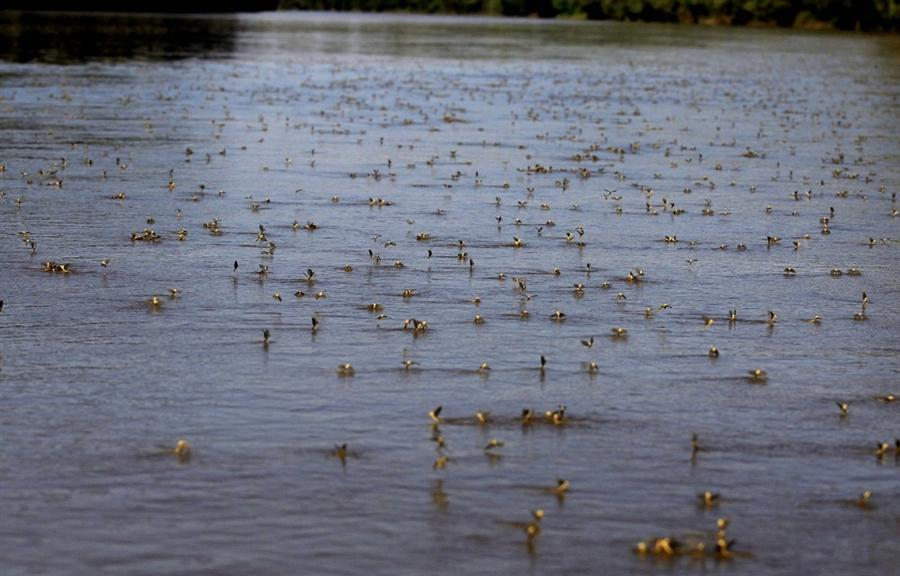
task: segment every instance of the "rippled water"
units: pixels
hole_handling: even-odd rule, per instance
[[[738,574],[889,574],[900,563],[900,486],[892,439],[900,435],[900,404],[875,399],[900,390],[900,287],[895,193],[900,185],[900,44],[896,37],[638,25],[353,15],[281,14],[227,18],[4,15],[0,46],[0,300],[0,558],[4,574],[586,573],[723,572]],[[662,536],[711,541],[718,517],[726,517],[738,556],[730,560],[640,557],[630,551],[637,541]],[[520,425],[521,409],[551,410],[567,406],[567,424]],[[537,507],[546,511],[540,535],[528,547],[523,527]],[[446,448],[437,451],[428,411],[440,404]],[[706,489],[722,494],[719,506],[706,510],[696,499]],[[170,451],[182,437],[194,447],[188,463]],[[572,482],[565,499],[548,493],[558,476]],[[159,243],[129,240],[146,227],[161,235]],[[419,336],[401,328],[409,317],[428,322]],[[71,263],[69,274],[42,271],[43,262]],[[868,510],[853,504],[866,489],[874,492]],[[491,456],[483,448],[492,437],[506,443]],[[277,247],[266,257],[258,226]],[[769,375],[755,384],[746,373],[760,367]],[[341,442],[350,448],[344,461],[330,453]],[[476,410],[492,412],[487,426],[475,423]],[[850,403],[848,418],[840,418],[835,400]],[[338,365],[350,362],[356,374],[339,377]],[[628,338],[611,339],[613,327],[626,327]],[[880,459],[874,449],[881,440],[892,444]],[[433,468],[440,453],[451,457],[444,469]],[[691,433],[704,449],[691,458]],[[867,293],[866,320],[854,320]],[[218,218],[220,236],[202,226]]]

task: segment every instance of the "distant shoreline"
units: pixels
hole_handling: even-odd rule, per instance
[[[81,12],[201,14],[276,11],[305,11],[483,16],[604,21],[647,22],[709,26],[726,26],[807,30],[829,30],[887,32],[900,32],[900,0],[860,0],[848,8],[839,0],[796,0],[787,6],[762,2],[752,11],[731,3],[714,0],[696,0],[689,2],[674,0],[643,0],[639,1],[613,0],[217,0],[132,0],[88,0],[73,7],[73,2],[64,0],[7,0],[0,11],[18,11]]]
[[[369,12],[389,12],[502,16],[671,23],[716,26],[776,27],[813,30],[900,31],[900,0],[856,0],[850,4],[842,0],[794,0],[790,2],[762,1],[752,3],[724,0],[279,0],[279,9]]]
[[[842,28],[830,22],[809,17],[802,17],[787,25],[768,20],[753,20],[737,23],[725,18],[709,17],[696,20],[652,20],[621,18],[590,18],[584,14],[560,14],[553,16],[542,16],[536,13],[520,15],[511,15],[488,12],[438,12],[403,10],[339,10],[292,8],[279,8],[276,12],[289,13],[318,12],[337,14],[385,14],[408,15],[507,18],[516,20],[527,19],[584,21],[599,22],[616,22],[694,26],[715,28],[720,27],[797,30],[812,31],[876,32],[895,33],[900,32],[900,28],[887,29],[883,28]]]

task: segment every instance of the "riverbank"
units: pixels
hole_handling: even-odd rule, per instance
[[[280,9],[386,12],[396,11],[426,13],[477,14],[549,18],[557,17],[603,20],[661,22],[712,25],[791,27],[801,29],[824,29],[878,31],[900,31],[900,3],[896,0],[753,0],[749,1],[731,0],[280,0]]]
[[[63,0],[7,0],[2,9],[44,11],[186,13],[220,13],[292,10],[352,12],[395,12],[433,14],[448,14],[657,22],[725,26],[780,27],[803,29],[878,31],[900,32],[900,0],[187,0],[181,1],[171,0],[122,2],[118,0],[94,0],[78,3],[77,7]]]

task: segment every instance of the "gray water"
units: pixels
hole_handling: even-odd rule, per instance
[[[892,195],[900,186],[900,42],[897,37],[646,25],[389,16],[289,14],[199,18],[4,15],[0,35],[0,300],[0,572],[7,574],[456,574],[565,573],[892,574],[900,562],[900,484],[893,442],[900,434],[900,405],[875,398],[900,393],[898,220]],[[734,559],[634,555],[636,542],[663,536],[713,543],[716,518],[728,518]],[[566,405],[566,423],[520,425],[520,410],[550,411]],[[540,533],[528,547],[524,528],[535,508],[545,510]],[[714,509],[697,504],[706,489],[722,494]],[[572,483],[564,498],[547,492],[559,477]],[[179,438],[193,446],[184,462],[171,452]],[[418,336],[402,326],[411,317],[429,324]],[[158,242],[130,241],[147,227],[161,236]],[[69,274],[42,270],[45,261],[70,264]],[[444,420],[435,431],[427,413],[440,404]],[[492,437],[506,443],[493,457],[483,448]],[[853,505],[864,489],[874,493],[867,509]],[[475,422],[477,410],[492,412],[486,426]],[[759,383],[747,376],[758,367],[769,375]],[[841,418],[835,401],[849,402],[849,416]],[[343,460],[331,452],[344,442],[350,452]],[[611,338],[613,327],[627,328],[628,338]],[[202,226],[219,218],[219,236]],[[692,459],[692,432],[703,448]]]

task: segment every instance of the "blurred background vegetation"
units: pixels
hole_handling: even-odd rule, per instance
[[[792,26],[808,28],[825,28],[900,31],[900,0],[280,0],[281,9],[357,11],[401,11],[427,13],[482,14],[517,16],[559,17],[715,24]]]

